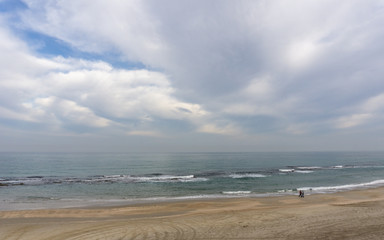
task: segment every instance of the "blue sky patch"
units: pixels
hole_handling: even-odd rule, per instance
[[[16,0],[2,0],[4,1],[0,1],[0,12],[6,12],[18,10],[22,9],[26,9],[27,7],[22,1]]]
[[[103,61],[108,63],[115,68],[126,69],[143,69],[147,67],[143,64],[138,62],[123,61],[122,56],[116,53],[98,54],[88,52],[80,51],[64,41],[35,31],[23,31],[19,30],[19,34],[30,44],[39,55],[43,55],[44,57],[61,56],[67,58],[78,58],[87,60],[92,61]]]

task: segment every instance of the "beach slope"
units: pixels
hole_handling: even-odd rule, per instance
[[[223,199],[174,202],[112,207],[34,210],[12,211],[6,211],[0,212],[0,235],[2,240],[15,239],[37,240],[50,239],[196,239],[381,239],[384,235],[384,188],[361,190],[330,194],[322,194],[312,195],[301,198],[293,196],[257,198]]]

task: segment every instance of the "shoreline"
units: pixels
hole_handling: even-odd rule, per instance
[[[371,190],[372,189],[384,189],[382,184],[376,186],[365,183],[361,184],[356,184],[344,185],[332,187],[316,187],[319,188],[329,189],[326,191],[318,191],[311,188],[299,188],[292,190],[262,193],[250,193],[250,191],[237,191],[240,192],[247,192],[245,193],[221,194],[186,196],[165,197],[161,197],[121,199],[69,199],[41,198],[41,201],[28,201],[8,203],[3,199],[3,204],[0,208],[0,212],[9,211],[49,210],[50,209],[67,209],[78,208],[82,209],[93,208],[101,208],[129,206],[158,204],[196,201],[215,201],[243,199],[284,198],[282,197],[299,196],[299,190],[304,190],[305,196],[318,195],[324,195],[341,194],[347,192]],[[344,188],[344,186],[354,186],[352,189]],[[384,180],[378,180],[381,182]]]
[[[258,238],[285,239],[379,239],[384,235],[384,187],[379,187],[324,194],[310,194],[301,199],[296,195],[273,197],[248,197],[217,199],[198,199],[149,203],[141,203],[130,205],[103,206],[32,210],[0,211],[0,235],[5,239],[129,239],[250,239]]]

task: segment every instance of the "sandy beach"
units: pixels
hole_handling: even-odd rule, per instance
[[[6,211],[0,212],[0,239],[4,240],[19,239],[33,240],[54,239],[220,239],[382,239],[384,235],[384,188],[378,188],[329,194],[307,195],[304,199],[295,196],[204,200],[200,200],[111,207],[34,210],[12,211]]]

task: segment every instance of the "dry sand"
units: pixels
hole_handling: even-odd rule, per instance
[[[384,188],[379,188],[359,191],[354,191],[332,194],[325,194],[313,195],[300,198],[296,196],[207,200],[162,203],[117,207],[70,209],[59,209],[16,211],[6,211],[0,212],[0,239],[24,239],[29,240],[40,239],[157,239],[384,239]]]

